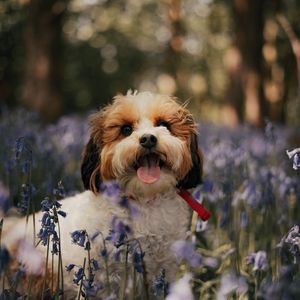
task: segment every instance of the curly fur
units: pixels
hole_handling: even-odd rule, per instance
[[[70,232],[77,230],[84,229],[91,235],[100,230],[105,237],[109,232],[112,217],[116,216],[130,222],[134,235],[139,241],[145,254],[145,260],[148,280],[153,280],[162,268],[166,269],[168,280],[172,281],[176,272],[176,259],[170,251],[171,244],[178,239],[184,239],[189,219],[189,211],[187,205],[177,194],[178,188],[186,189],[194,187],[200,183],[202,170],[202,157],[197,145],[196,127],[191,114],[174,99],[168,96],[145,93],[129,93],[125,96],[120,95],[114,98],[112,103],[90,118],[91,137],[83,153],[83,159],[81,172],[84,185],[87,191],[72,197],[67,198],[62,201],[62,208],[67,214],[67,218],[60,218],[62,249],[62,256],[64,265],[73,264],[82,265],[86,251],[80,247],[73,245],[70,238]],[[153,134],[157,139],[157,145],[153,150],[164,162],[159,180],[152,184],[142,183],[137,176],[134,165],[145,152],[139,143],[140,137],[145,134]],[[137,216],[130,218],[127,210],[119,206],[108,196],[99,192],[100,183],[109,180],[117,180],[120,185],[122,194],[127,195],[133,206],[138,210]],[[17,241],[25,235],[32,236],[32,229],[30,225],[25,231],[25,219],[13,221],[14,225],[8,226],[4,233],[4,243],[11,249]],[[64,273],[66,293],[70,299],[76,294],[77,288],[72,282],[72,274]],[[109,266],[111,280],[117,284],[120,274],[120,265],[110,259]],[[92,244],[91,257],[97,257],[104,244],[99,236]],[[134,130],[130,136],[122,136],[121,129],[124,124],[130,124]],[[162,119],[168,126],[157,126]],[[108,253],[113,252],[113,246],[108,246]],[[103,278],[103,274],[98,273],[96,280]],[[45,252],[45,247],[39,245],[40,250]],[[35,218],[41,219],[41,212]]]

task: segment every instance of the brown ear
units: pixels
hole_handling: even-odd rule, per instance
[[[197,136],[194,132],[191,136],[190,145],[190,149],[192,161],[192,167],[184,178],[178,182],[177,187],[181,189],[188,189],[193,188],[200,184],[202,182],[203,162],[203,157],[201,152],[198,146]]]
[[[99,188],[102,181],[101,179],[100,172],[101,161],[100,160],[100,153],[99,155],[100,150],[94,142],[92,137],[90,139],[83,152],[83,159],[81,167],[81,175],[82,179],[85,189],[89,189],[93,191],[95,193],[99,191]]]

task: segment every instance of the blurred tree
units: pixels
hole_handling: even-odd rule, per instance
[[[262,124],[264,112],[264,105],[262,83],[262,56],[263,34],[264,4],[264,0],[233,0],[233,8],[235,27],[234,39],[233,46],[226,52],[224,60],[227,67],[230,79],[226,97],[240,121],[246,121],[254,125],[258,126]]]
[[[62,28],[62,19],[64,14],[66,2],[59,0],[31,0],[28,5],[28,9],[27,28],[25,32],[26,54],[25,75],[23,89],[23,100],[26,105],[32,109],[40,113],[44,120],[50,121],[54,121],[62,114],[63,106],[63,100],[61,92],[62,77],[61,74],[61,50]]]
[[[95,0],[0,0],[0,101],[11,106],[22,103],[41,113],[46,120],[54,120],[62,113],[82,112],[100,106],[117,93],[125,93],[129,88],[177,95],[183,100],[190,99],[190,107],[197,118],[205,121],[224,122],[232,125],[244,120],[258,126],[266,116],[272,120],[284,122],[291,120],[295,124],[299,124],[299,105],[296,94],[297,81],[295,47],[291,47],[291,37],[276,18],[278,14],[284,15],[296,37],[300,37],[298,22],[300,15],[300,1],[229,0],[225,1],[209,0],[185,0],[143,1],[129,0],[117,1]]]
[[[17,2],[6,0],[2,0],[0,3],[0,106],[12,106],[17,102],[16,100],[19,95],[19,87],[21,83],[21,73],[24,49],[22,41],[22,37],[24,24],[24,16],[22,13],[22,6]]]

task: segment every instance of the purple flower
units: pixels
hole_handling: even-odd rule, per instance
[[[119,247],[124,244],[125,240],[126,240],[127,236],[131,231],[130,227],[121,220],[118,220],[117,217],[114,216],[112,220],[111,225],[112,228],[109,235],[106,238],[106,240],[108,240],[112,242],[116,247]]]
[[[133,262],[135,270],[139,273],[143,273],[144,270],[143,265],[143,258],[145,254],[146,253],[136,249],[133,254]]]
[[[73,280],[74,283],[78,285],[81,280],[83,279],[84,273],[84,269],[81,267],[80,267],[77,272],[75,272]]]
[[[100,255],[103,257],[107,257],[108,253],[106,248],[104,248],[100,251]]]
[[[89,280],[84,280],[82,281],[83,285],[83,289],[85,297],[94,297],[96,296],[98,291],[104,288],[103,284],[100,282],[99,282],[96,284],[95,284]]]
[[[289,159],[292,159],[293,163],[293,169],[295,170],[299,170],[300,168],[300,148],[298,148],[290,151],[286,150],[287,156],[288,154]]]
[[[56,230],[56,223],[58,223],[58,215],[65,217],[66,213],[60,210],[61,206],[62,206],[58,201],[54,200],[53,201],[46,197],[41,203],[42,210],[44,213],[41,220],[41,228],[37,236],[40,240],[43,245],[46,246],[48,242],[48,239],[52,238],[51,239],[52,244],[52,248],[51,252],[56,255],[60,252],[59,245],[60,239]]]
[[[72,269],[73,271],[73,269],[75,266],[75,264],[69,264],[69,265],[65,267],[67,272],[70,272]]]
[[[23,213],[27,210],[30,203],[31,196],[36,193],[36,189],[35,188],[32,184],[29,184],[25,183],[27,184],[22,184],[21,189],[20,196],[20,200],[18,204],[18,208],[21,213]]]
[[[101,183],[100,187],[100,191],[109,197],[114,198],[119,198],[120,194],[120,188],[117,182],[115,181],[113,181],[109,183]]]
[[[66,217],[67,213],[66,215],[66,212],[60,210],[56,212],[63,217]]]
[[[53,190],[53,195],[57,198],[55,199],[60,199],[65,198],[66,194],[65,189],[61,181],[59,181],[57,186],[58,187]]]
[[[159,276],[153,281],[153,287],[155,296],[164,295],[166,295],[168,291],[169,284],[166,280],[165,275],[165,269],[162,269],[160,272]]]
[[[259,271],[265,271],[269,268],[268,267],[267,255],[265,251],[259,251],[255,253],[251,253],[251,254],[247,256],[246,261],[247,264],[253,264],[253,270],[254,272]]]
[[[200,265],[201,255],[195,251],[195,247],[193,243],[186,241],[182,240],[178,240],[172,244],[171,249],[178,259],[182,261],[182,260],[186,261],[189,265],[196,268]]]
[[[99,265],[97,261],[98,260],[92,259],[91,258],[91,263],[93,267],[94,272],[95,271],[100,269]]]
[[[86,231],[84,230],[77,230],[71,233],[71,238],[73,243],[78,245],[82,247],[85,247],[86,235]]]

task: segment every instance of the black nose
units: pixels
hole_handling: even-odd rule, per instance
[[[140,139],[140,145],[145,148],[150,149],[157,145],[157,139],[154,135],[150,134],[144,134]]]

